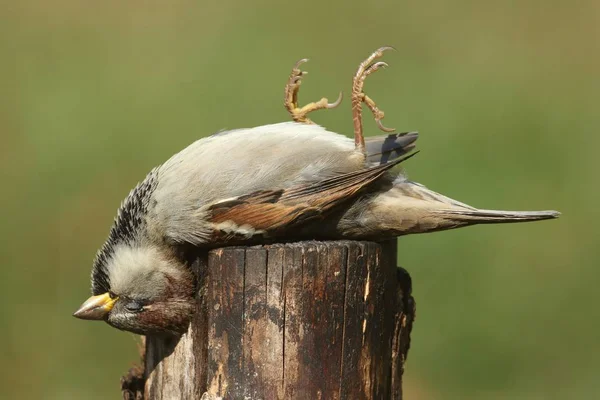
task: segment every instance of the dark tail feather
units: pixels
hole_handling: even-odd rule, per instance
[[[400,133],[382,136],[378,136],[366,138],[365,143],[368,163],[379,165],[385,164],[402,156],[415,148],[414,142],[418,139],[418,132],[406,132],[404,133]]]
[[[471,210],[453,209],[451,210],[441,210],[438,212],[446,218],[470,224],[501,223],[510,223],[534,221],[549,219],[554,219],[559,217],[560,213],[552,210],[544,211],[513,211],[491,210]]]

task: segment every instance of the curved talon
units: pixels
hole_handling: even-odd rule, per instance
[[[328,109],[330,109],[335,108],[341,104],[343,97],[343,92],[340,91],[340,92],[336,101],[332,103],[328,103],[326,107]]]
[[[380,130],[381,130],[388,133],[396,131],[395,130],[395,128],[388,128],[383,125],[381,121],[381,119],[375,119],[376,122]]]
[[[298,62],[294,65],[293,69],[295,70],[299,68],[299,66],[309,61],[309,59],[308,58],[304,58],[297,61]]]
[[[380,68],[384,68],[389,67],[389,64],[385,62],[381,61],[371,65],[366,69],[365,74],[369,74],[373,72],[374,72]]]
[[[389,50],[397,51],[397,49],[392,46],[383,46],[383,47],[378,48],[376,52],[380,52],[382,53]]]
[[[375,72],[381,68],[383,69],[389,67],[389,66],[390,65],[385,62],[381,61],[373,64],[367,67],[360,78],[360,80],[364,82],[365,79],[371,74]]]

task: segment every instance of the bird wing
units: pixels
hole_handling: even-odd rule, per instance
[[[317,218],[321,218],[336,207],[352,199],[360,192],[367,188],[393,167],[416,154],[416,152],[409,155],[381,165],[343,174],[314,183],[299,185],[285,189],[260,191],[215,203],[208,208],[210,220],[217,236],[222,238],[224,233],[233,236],[243,236],[250,237],[258,233],[268,236],[275,236],[282,231]]]
[[[418,132],[405,132],[403,133],[399,133],[365,138],[365,148],[367,155],[367,161],[372,165],[377,165],[384,164],[404,155],[413,150],[415,146],[414,142],[418,139]]]

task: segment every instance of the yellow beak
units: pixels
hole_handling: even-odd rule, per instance
[[[87,320],[102,320],[110,312],[118,298],[118,297],[111,298],[108,292],[103,294],[91,297],[83,303],[79,309],[73,314],[74,317]]]

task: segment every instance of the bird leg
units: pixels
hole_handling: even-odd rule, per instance
[[[342,93],[340,92],[337,100],[333,103],[328,102],[327,98],[323,98],[319,101],[310,103],[302,107],[299,107],[298,102],[298,93],[302,78],[308,73],[299,69],[300,65],[308,61],[308,59],[301,59],[294,66],[285,87],[285,93],[284,104],[294,121],[310,124],[314,123],[306,116],[311,112],[318,110],[335,108],[342,102]]]
[[[382,57],[385,51],[393,49],[392,47],[381,47],[373,53],[365,60],[361,63],[353,79],[351,99],[356,147],[364,152],[365,146],[365,142],[363,133],[362,118],[362,104],[364,103],[371,111],[379,128],[385,132],[392,132],[396,129],[385,127],[381,121],[384,117],[384,112],[379,109],[374,101],[363,92],[363,88],[365,80],[369,75],[380,69],[389,66],[384,62],[372,62],[375,60]]]

